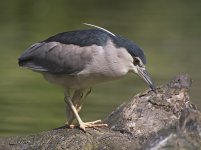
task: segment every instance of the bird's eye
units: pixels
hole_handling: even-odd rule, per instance
[[[140,64],[140,61],[137,59],[135,57],[133,63],[135,66]]]
[[[135,57],[134,59],[133,57],[133,63],[135,66],[144,67],[144,65],[140,58],[139,57]]]

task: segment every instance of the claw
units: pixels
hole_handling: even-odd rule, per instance
[[[86,131],[86,128],[90,128],[99,127],[107,127],[108,125],[107,124],[103,124],[101,120],[96,120],[98,121],[89,122],[85,122],[84,124],[84,122],[79,125],[80,128],[84,131]]]
[[[97,121],[87,122],[83,122],[79,124],[79,127],[81,129],[85,132],[86,132],[86,128],[90,128],[101,127],[107,127],[108,125],[107,124],[103,124],[101,120],[95,120]],[[78,127],[78,125],[71,125],[73,124],[67,126],[70,128],[73,128]]]

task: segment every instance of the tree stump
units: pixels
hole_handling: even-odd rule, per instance
[[[189,94],[188,94],[192,81],[188,75],[178,75],[167,84],[156,88],[158,93],[148,90],[143,93],[140,93],[133,97],[131,101],[122,104],[107,117],[104,122],[110,126],[103,128],[91,128],[86,130],[86,133],[79,129],[78,128],[72,129],[65,127],[58,128],[53,130],[32,135],[0,138],[0,150],[7,150],[5,149],[14,150],[29,150],[34,149],[41,150],[39,149],[55,150],[53,149],[61,150],[65,149],[74,150],[145,150],[169,150],[188,149],[192,150],[201,149],[201,114],[189,100]]]

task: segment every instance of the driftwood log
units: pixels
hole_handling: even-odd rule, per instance
[[[30,150],[32,149],[41,150],[39,149],[48,150],[56,149],[61,150],[65,149],[74,150],[148,150],[178,150],[180,149],[191,150],[201,149],[201,114],[189,100],[189,89],[191,85],[191,78],[187,75],[179,75],[167,84],[159,87],[157,87],[157,93],[148,90],[133,97],[131,101],[124,103],[120,106],[107,117],[104,122],[108,123],[109,126],[104,128],[87,129],[86,133],[79,129],[70,129],[66,127],[57,128],[53,130],[32,135],[22,136],[17,136],[4,138],[0,138],[0,149],[5,150],[7,149],[12,150]]]

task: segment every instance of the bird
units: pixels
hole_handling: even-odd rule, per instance
[[[64,100],[66,104],[67,125],[72,128],[78,127],[84,131],[88,128],[97,127],[104,127],[108,125],[99,120],[88,122],[83,122],[78,113],[82,109],[83,102],[90,93],[92,86],[104,82],[120,79],[130,73],[136,74],[144,80],[149,86],[153,92],[156,92],[156,88],[149,74],[145,69],[146,59],[144,52],[136,43],[120,35],[117,35],[101,27],[91,24],[83,23],[92,27],[89,29],[82,29],[59,33],[44,40],[36,43],[29,47],[18,59],[18,63],[20,67],[27,68],[35,72],[42,74],[45,79],[51,83],[58,85],[64,88]],[[72,123],[76,120],[78,120],[76,124]]]

